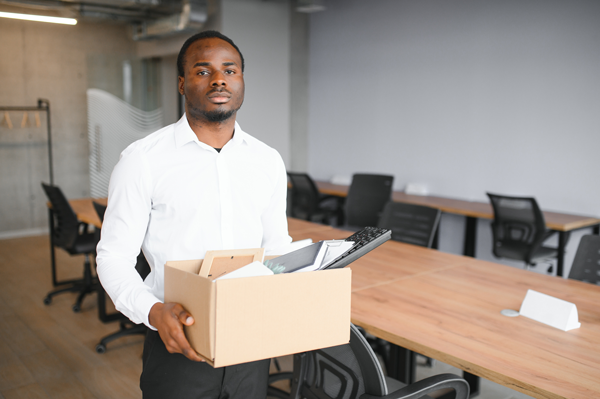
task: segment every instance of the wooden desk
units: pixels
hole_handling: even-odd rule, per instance
[[[537,398],[599,398],[600,392],[600,287],[576,281],[547,276],[502,265],[473,259],[447,267],[419,273],[370,288],[355,290],[352,296],[352,321],[377,336],[398,345],[444,362],[474,374]],[[502,309],[519,309],[528,288],[567,300],[577,305],[581,328],[565,332],[523,317],[510,318],[499,314]],[[398,259],[396,263],[400,265],[405,261]],[[375,250],[372,257],[380,256]]]
[[[556,398],[587,399],[600,397],[600,287],[576,281],[547,276],[502,265],[390,241],[353,263],[352,321],[377,336],[398,345],[444,362],[476,375],[538,398]],[[564,332],[523,317],[509,318],[501,315],[500,311],[507,308],[518,310],[528,288],[567,300],[578,305],[580,329]],[[344,238],[352,233],[346,231],[289,218],[290,234],[296,240],[310,237],[314,240]],[[93,208],[89,199],[70,201],[79,218],[93,224]]]
[[[94,199],[90,198],[82,198],[80,199],[69,200],[69,203],[80,221],[94,226],[100,228],[101,226],[101,222],[97,213],[96,212],[92,202],[93,201],[97,202],[103,205],[107,205],[107,198],[98,198]]]
[[[453,199],[435,196],[418,196],[395,191],[391,194],[394,201],[427,206],[439,209],[443,212],[459,215],[466,217],[466,225],[463,255],[475,257],[477,218],[493,219],[493,209],[489,203]],[[568,237],[567,232],[588,227],[594,227],[594,234],[600,234],[600,219],[593,217],[562,213],[543,211],[546,225],[549,229],[557,231],[559,235],[557,265],[557,275],[563,276],[564,268],[564,252]],[[321,181],[315,181],[319,191],[326,194],[344,197],[347,196],[349,186],[337,185]]]
[[[352,321],[373,334],[394,344],[436,359],[464,370],[468,379],[475,381],[469,374],[484,378],[537,398],[595,398],[600,396],[600,287],[572,280],[543,275],[503,265],[392,241],[388,241],[377,249],[352,263]],[[499,314],[502,309],[519,310],[528,288],[576,303],[582,328],[564,332],[523,317],[510,318]],[[344,238],[352,233],[345,230],[320,228],[309,237],[315,240]],[[290,227],[290,234],[297,240],[297,234]]]

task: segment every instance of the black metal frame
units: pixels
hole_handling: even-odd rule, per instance
[[[50,104],[49,100],[43,99],[38,99],[37,106],[0,106],[0,111],[45,111],[47,116],[47,136],[48,150],[49,172],[49,177],[50,185],[54,185],[53,158],[51,124],[51,119]],[[50,234],[51,267],[52,275],[52,282],[54,287],[71,284],[76,280],[66,280],[58,281],[56,277],[56,264],[54,246],[52,234]],[[53,210],[50,207],[49,212],[49,224],[50,232],[54,230]]]
[[[44,99],[38,99],[38,103],[37,107],[31,106],[0,106],[0,111],[45,111],[47,115],[47,133],[49,165],[50,185],[54,185],[53,174],[53,167],[52,144],[51,128],[50,111],[50,104],[48,100]]]

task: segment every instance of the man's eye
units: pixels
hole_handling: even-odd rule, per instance
[[[199,70],[198,75],[207,75],[208,73],[208,71],[200,71]]]
[[[225,73],[229,75],[235,74],[235,71],[233,70],[226,70]]]

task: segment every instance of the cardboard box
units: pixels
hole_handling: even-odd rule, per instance
[[[165,302],[178,302],[194,316],[195,324],[185,328],[185,333],[193,348],[214,367],[219,367],[292,354],[349,343],[351,284],[351,269],[347,268],[320,271],[220,280],[215,281],[198,275],[203,260],[169,261],[165,266]]]

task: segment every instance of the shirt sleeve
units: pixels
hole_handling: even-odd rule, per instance
[[[291,243],[292,239],[289,235],[288,230],[286,210],[287,204],[287,191],[288,187],[286,170],[282,159],[277,152],[275,163],[276,175],[275,188],[269,204],[262,216],[263,230],[263,239],[262,246],[267,254],[271,254],[278,253],[281,249],[286,247]]]
[[[142,245],[149,221],[151,206],[152,181],[148,161],[134,143],[124,151],[111,176],[109,187],[108,204],[101,232],[101,239],[97,248],[97,272],[101,283],[117,309],[135,323],[143,323],[155,330],[148,322],[148,314],[152,306],[160,300],[151,292],[151,288],[146,285],[135,268],[136,260]]]

